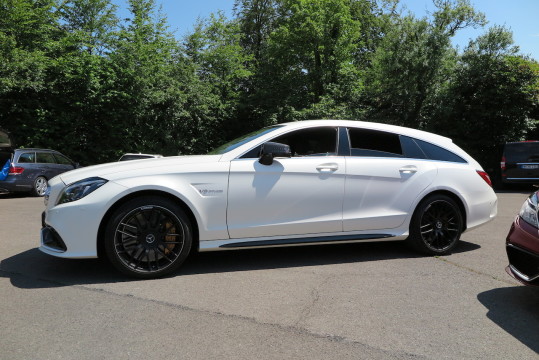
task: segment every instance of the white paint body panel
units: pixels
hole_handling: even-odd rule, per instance
[[[415,204],[417,197],[436,179],[437,169],[435,162],[401,158],[346,157],[346,164],[347,173],[345,185],[345,196],[343,208],[343,231],[375,230],[396,228],[403,224]]]
[[[247,238],[269,236],[284,236],[317,233],[330,233],[342,231],[342,205],[344,194],[345,164],[344,157],[327,156],[325,157],[304,157],[276,159],[271,166],[261,165],[257,159],[240,159],[231,161],[228,214],[228,226],[230,238]]]
[[[420,201],[434,191],[447,191],[458,197],[463,204],[468,229],[478,226],[492,219],[496,214],[497,199],[493,191],[477,173],[481,166],[448,138],[416,130],[381,124],[363,122],[322,120],[289,123],[221,155],[183,156],[105,164],[78,169],[63,174],[49,181],[50,196],[46,211],[46,224],[55,229],[67,246],[67,251],[61,253],[41,245],[40,250],[55,256],[74,258],[97,257],[98,227],[107,221],[106,214],[119,200],[144,191],[159,191],[184,203],[195,217],[200,250],[216,250],[227,244],[320,236],[394,236],[388,240],[406,238],[412,213]],[[260,165],[256,159],[240,159],[241,155],[273,138],[300,129],[320,126],[353,127],[396,133],[436,144],[462,157],[468,164],[399,158],[374,158],[343,156],[320,156],[276,159],[271,166]],[[91,177],[101,177],[109,182],[84,198],[70,203],[55,205],[60,194],[67,185]]]

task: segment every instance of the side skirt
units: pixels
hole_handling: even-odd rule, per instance
[[[201,246],[200,251],[230,250],[235,249],[258,248],[294,246],[309,245],[319,245],[337,243],[351,243],[360,242],[383,241],[390,241],[405,240],[408,236],[397,236],[390,234],[356,234],[352,235],[322,236],[312,237],[290,238],[278,239],[248,240],[242,241],[238,239],[201,241]]]

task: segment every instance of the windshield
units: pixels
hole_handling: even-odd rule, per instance
[[[210,155],[217,155],[226,153],[250,141],[262,136],[279,128],[283,126],[273,126],[264,128],[263,128],[240,137],[233,140],[215,149],[208,153]]]
[[[539,162],[539,142],[521,142],[519,143],[507,143],[505,146],[505,156],[507,162]]]

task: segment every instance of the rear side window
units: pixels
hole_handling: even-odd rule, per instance
[[[520,162],[539,162],[539,142],[522,142],[520,143],[509,143],[505,144],[504,153],[507,162],[515,163]]]
[[[29,152],[25,153],[22,153],[19,157],[18,162],[21,163],[35,163],[35,153],[33,152]]]
[[[422,159],[428,159],[428,158],[423,151],[416,142],[415,140],[409,137],[401,135],[400,138],[404,153],[407,158]]]
[[[467,161],[452,152],[442,148],[438,146],[418,139],[413,139],[419,146],[423,152],[424,152],[428,159],[442,161],[462,163],[467,163]]]
[[[403,157],[403,153],[399,137],[399,135],[376,130],[364,129],[348,128],[349,134],[351,156],[376,157]]]
[[[43,153],[39,152],[37,153],[36,162],[39,163],[55,163],[55,161],[54,157],[52,153]]]

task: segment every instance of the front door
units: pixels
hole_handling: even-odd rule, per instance
[[[344,193],[345,165],[344,157],[336,155],[337,129],[330,127],[319,128],[298,130],[271,140],[277,142],[288,144],[291,148],[293,156],[289,158],[276,158],[271,165],[260,164],[257,158],[242,158],[231,161],[228,198],[227,221],[230,238],[243,238],[300,235],[311,235],[316,236],[322,233],[342,232],[342,206]]]

